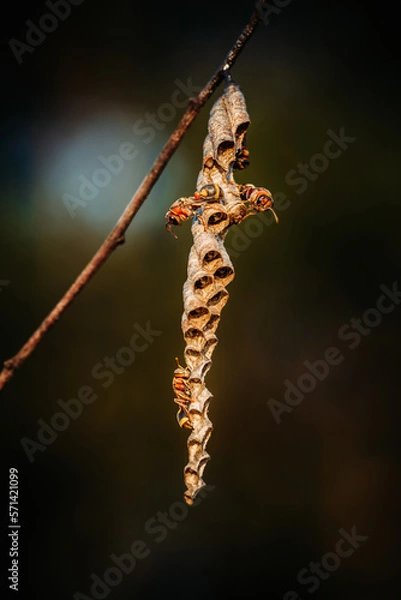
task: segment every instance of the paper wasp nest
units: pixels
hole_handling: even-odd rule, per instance
[[[216,334],[222,311],[229,298],[227,287],[234,277],[234,268],[224,246],[224,239],[228,228],[260,210],[272,209],[273,201],[269,191],[248,184],[244,186],[236,185],[233,176],[233,169],[248,167],[248,152],[245,146],[245,135],[250,122],[244,97],[238,85],[228,75],[224,92],[211,109],[208,130],[203,149],[203,165],[197,180],[197,190],[192,198],[182,198],[173,204],[166,216],[168,230],[173,225],[181,225],[181,221],[193,217],[192,232],[194,242],[189,254],[186,282],[183,288],[184,311],[181,323],[185,344],[184,356],[186,367],[178,367],[174,373],[173,387],[180,410],[177,415],[180,425],[191,430],[187,443],[189,460],[184,469],[184,478],[187,489],[184,496],[187,503],[192,504],[196,495],[204,485],[203,472],[210,457],[205,448],[213,429],[208,413],[209,403],[212,396],[205,383],[205,378],[212,364],[211,359],[218,341]]]

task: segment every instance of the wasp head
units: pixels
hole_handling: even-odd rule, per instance
[[[172,205],[168,211],[165,216],[166,222],[166,230],[172,233],[172,234],[177,240],[177,237],[172,230],[172,226],[178,226],[182,225],[182,222],[188,219],[192,211],[188,208],[187,203],[185,198],[180,198]]]
[[[277,223],[279,222],[278,218],[273,208],[274,206],[274,200],[272,195],[270,191],[264,188],[254,188],[252,191],[248,189],[248,198],[252,209],[258,212],[262,212],[268,210],[272,212]]]
[[[181,225],[179,218],[178,218],[169,211],[165,216],[166,220],[166,230],[172,234],[175,239],[178,239],[178,237],[173,231],[172,227]]]

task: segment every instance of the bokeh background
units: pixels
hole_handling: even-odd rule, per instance
[[[376,305],[382,283],[388,286],[401,278],[398,134],[399,96],[392,7],[294,0],[259,28],[232,71],[245,93],[252,122],[248,137],[252,166],[237,177],[286,194],[291,204],[280,216],[280,225],[265,228],[234,260],[237,272],[218,332],[219,342],[207,383],[215,398],[209,412],[216,428],[208,446],[212,457],[204,477],[215,488],[159,543],[145,531],[146,521],[183,500],[182,469],[186,462],[186,433],[177,428],[171,385],[174,356],[182,356],[184,345],[180,333],[181,293],[190,241],[189,225],[180,229],[178,242],[164,231],[164,213],[175,199],[194,190],[210,108],[220,89],[196,120],[129,230],[126,244],[119,248],[1,394],[2,485],[2,544],[7,548],[6,481],[9,467],[19,468],[21,524],[20,597],[71,599],[78,591],[90,598],[91,573],[101,576],[113,565],[110,554],[125,554],[136,539],[145,540],[151,553],[106,596],[113,599],[260,597],[282,599],[290,589],[303,598],[371,600],[400,598],[397,576],[399,550],[399,439],[400,418],[399,349],[401,306],[391,313],[353,351],[337,338],[340,328]],[[10,282],[0,288],[0,360],[15,353],[65,291],[107,235],[180,118],[183,108],[147,144],[132,129],[135,122],[171,100],[177,78],[201,86],[209,79],[249,17],[253,2],[186,3],[180,0],[157,3],[83,1],[19,66],[8,44],[11,37],[24,42],[27,18],[36,23],[47,10],[44,3],[16,2],[3,19],[3,116],[1,143],[0,280]],[[320,360],[329,346],[338,346],[345,358],[278,426],[267,404],[270,398],[283,401],[285,379],[295,382],[305,371],[304,361]],[[82,385],[91,385],[98,398],[30,464],[20,442],[23,437],[36,440],[39,418],[48,422],[59,409],[56,401],[74,398]],[[90,177],[101,166],[97,156],[115,154],[123,142],[133,142],[139,153],[97,196],[70,216],[62,195],[77,195],[80,176]],[[135,323],[147,324],[163,333],[106,389],[90,375],[94,365],[127,344]],[[298,572],[334,549],[342,528],[350,532],[353,526],[369,539],[311,594],[296,581]],[[341,129],[357,140],[299,195],[286,180],[287,173],[322,150],[329,130]],[[3,549],[2,587],[9,560]]]

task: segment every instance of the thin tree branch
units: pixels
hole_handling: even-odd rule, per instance
[[[225,73],[234,63],[255,30],[263,14],[263,8],[268,0],[259,0],[250,20],[231,49],[222,63],[197,97],[190,99],[188,106],[182,118],[148,173],[127,206],[119,220],[107,238],[90,261],[65,294],[15,356],[4,362],[4,367],[0,374],[0,391],[30,355],[49,330],[58,320],[62,314],[75,298],[89,282],[117,247],[125,242],[125,232],[165,168],[191,124],[223,78]]]

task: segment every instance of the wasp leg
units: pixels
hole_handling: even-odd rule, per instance
[[[243,219],[244,220],[250,216],[260,214],[261,211],[258,211],[254,209],[249,209],[248,213],[247,213]],[[274,218],[276,223],[278,224],[279,223],[279,219],[276,213],[273,208],[267,208],[269,209],[265,209],[273,213]]]
[[[207,225],[201,213],[200,214],[201,209],[197,209],[195,212],[194,218],[203,226],[205,233],[207,230]]]
[[[178,404],[180,408],[179,409],[176,416],[178,423],[180,427],[184,427],[190,429],[192,429],[189,412],[187,411],[188,401],[184,401],[178,398],[174,398],[174,402]]]
[[[174,397],[174,402],[179,405],[179,406],[185,410],[187,410],[188,405],[191,400],[189,398],[185,399],[177,397],[175,399]]]
[[[172,386],[173,387],[173,391],[179,399],[183,400],[185,402],[192,402],[191,393],[189,387],[184,384],[185,388],[182,386],[178,386],[177,384]]]
[[[258,214],[258,212],[254,210],[250,209],[249,209],[247,213],[243,218],[242,221],[243,221],[250,216],[252,216]]]
[[[184,389],[177,386],[178,385],[173,385],[173,390],[177,397],[187,402],[193,401],[192,400],[190,396],[190,391],[186,385]]]

